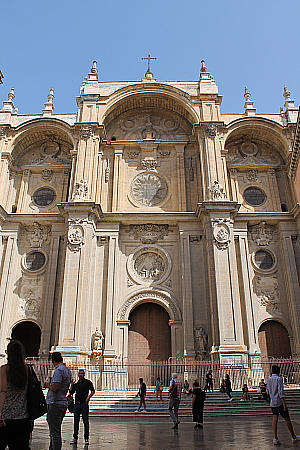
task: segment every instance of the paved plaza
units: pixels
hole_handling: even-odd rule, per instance
[[[146,417],[144,422],[141,412],[137,418],[130,421],[105,421],[99,418],[90,418],[91,429],[90,446],[84,446],[83,439],[83,427],[81,423],[79,444],[75,449],[80,450],[164,450],[227,450],[231,449],[240,450],[267,450],[277,448],[272,444],[271,417],[260,416],[256,418],[236,417],[229,417],[207,418],[204,422],[204,430],[194,429],[193,423],[183,420],[176,431],[172,429],[172,423],[170,419],[163,419],[159,422],[150,421]],[[46,421],[44,417],[36,421],[32,444],[32,450],[48,450],[48,430]],[[300,443],[293,444],[286,428],[284,420],[279,419],[279,437],[282,444],[279,449],[300,449]],[[69,443],[72,438],[72,417],[68,416],[63,423],[63,450],[69,450],[73,448]],[[300,434],[300,416],[296,414],[292,416],[295,432]]]

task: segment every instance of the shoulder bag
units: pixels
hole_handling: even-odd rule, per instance
[[[29,419],[34,420],[44,415],[47,411],[47,406],[46,402],[39,380],[38,380],[33,368],[31,365],[27,365],[28,369],[28,376],[27,399],[27,404]]]

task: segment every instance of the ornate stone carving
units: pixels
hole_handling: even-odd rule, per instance
[[[134,282],[129,278],[127,278],[127,288],[129,288],[134,285]]]
[[[23,178],[27,178],[30,177],[31,173],[31,171],[27,169],[23,171]]]
[[[214,139],[216,137],[217,133],[217,127],[213,124],[209,125],[208,124],[205,128],[205,132],[208,137],[212,139]]]
[[[166,151],[168,150],[164,151],[163,150],[159,151],[160,156],[163,158],[169,157],[171,153],[171,151]]]
[[[282,313],[280,309],[280,302],[279,295],[278,280],[276,276],[268,277],[257,276],[255,278],[255,283],[256,293],[258,297],[258,300],[261,305],[266,307],[266,311],[271,314],[274,313],[281,315]]]
[[[204,358],[206,354],[207,342],[207,335],[203,327],[194,327],[195,351],[196,349],[196,358],[200,360],[204,359]]]
[[[219,182],[216,180],[212,186],[208,187],[209,192],[210,190],[211,196],[211,200],[217,201],[219,200],[224,200],[222,199],[226,198],[226,194],[224,191],[224,189],[219,186]]]
[[[134,200],[138,203],[143,206],[154,206],[160,204],[166,197],[168,192],[168,188],[167,184],[164,179],[160,177],[154,173],[143,173],[136,176],[133,181],[131,185],[131,194]]]
[[[133,296],[126,300],[121,307],[118,312],[117,316],[117,320],[121,320],[120,321],[128,319],[129,312],[132,304],[139,304],[144,302],[148,302],[149,300],[153,300],[166,306],[166,307],[170,312],[171,319],[176,321],[180,321],[182,320],[180,311],[177,305],[174,304],[173,300],[166,295],[150,290],[151,291],[146,291]]]
[[[189,156],[188,161],[189,177],[190,181],[194,181],[194,174],[193,163],[193,159],[194,158],[190,157]]]
[[[88,139],[92,136],[93,132],[93,130],[92,126],[82,126],[80,129],[80,135],[81,139],[87,140]]]
[[[142,164],[146,170],[155,170],[157,165],[157,161],[153,159],[150,159],[146,158],[148,159],[144,158],[146,159],[142,160]]]
[[[40,157],[35,159],[29,163],[30,165],[39,166],[66,166],[70,166],[71,164],[70,156],[66,152],[62,152],[60,144],[56,142],[49,138],[49,134],[47,137],[47,142],[43,144],[40,148]]]
[[[87,181],[85,180],[81,180],[75,183],[75,185],[74,192],[72,197],[72,201],[83,201],[87,199],[88,199],[88,188]]]
[[[214,243],[219,250],[225,250],[228,248],[230,241],[231,243],[230,236],[230,229],[227,224],[226,222],[230,222],[230,219],[212,219],[213,231]]]
[[[246,176],[249,182],[256,182],[258,179],[258,171],[255,169],[251,169],[247,171]]]
[[[105,182],[108,182],[110,178],[110,160],[108,157],[106,160],[105,176]]]
[[[42,172],[42,179],[46,181],[51,181],[53,174],[52,170],[46,169],[45,168]]]
[[[155,252],[146,251],[137,256],[134,262],[134,269],[139,277],[143,279],[154,280],[158,279],[164,274],[165,270],[165,262],[159,254]]]
[[[273,226],[268,225],[263,221],[256,225],[249,227],[252,239],[257,245],[262,246],[268,246],[273,236]]]
[[[239,150],[241,154],[245,157],[252,156],[256,156],[258,152],[258,148],[255,143],[251,142],[251,138],[249,136],[249,139],[247,139],[240,145]]]
[[[92,334],[91,343],[92,356],[93,356],[97,357],[102,356],[104,347],[104,339],[105,339],[103,334],[102,331],[97,328],[96,328],[94,333]]]
[[[128,155],[130,159],[132,159],[137,158],[140,152],[141,151],[128,151]]]
[[[149,224],[134,225],[130,225],[128,232],[132,239],[140,240],[143,244],[152,244],[156,243],[160,239],[165,238],[163,237],[168,235],[169,229],[169,225],[160,225],[148,223]]]
[[[4,137],[5,135],[5,127],[0,127],[0,139]]]
[[[38,248],[42,247],[43,243],[46,242],[49,233],[51,229],[51,227],[47,225],[41,226],[38,222],[34,222],[32,226],[28,227],[24,227],[27,233],[27,239],[31,246],[31,248]]]
[[[20,297],[19,310],[22,317],[28,318],[39,319],[41,315],[42,300],[43,294],[43,287],[44,277],[42,276],[34,278],[31,278],[23,276],[21,282]]]
[[[83,244],[84,244],[84,229],[82,225],[85,221],[85,219],[69,219],[68,223],[69,223],[67,244],[69,249],[73,252],[77,252],[81,249]]]
[[[189,238],[189,242],[193,244],[195,243],[199,243],[201,242],[202,236],[200,235],[190,235]]]

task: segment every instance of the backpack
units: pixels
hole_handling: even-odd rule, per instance
[[[177,385],[173,380],[172,383],[171,388],[169,392],[170,398],[177,398]]]

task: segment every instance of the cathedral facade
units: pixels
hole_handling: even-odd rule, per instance
[[[68,361],[112,361],[120,359],[135,363],[182,358],[243,363],[262,356],[285,357],[300,357],[300,275],[299,214],[292,163],[298,112],[288,90],[284,88],[285,103],[279,114],[257,114],[249,92],[245,89],[244,113],[238,114],[220,113],[221,100],[216,83],[203,62],[198,81],[158,81],[149,68],[142,80],[137,82],[99,82],[96,61],[81,87],[76,114],[54,114],[54,94],[51,90],[42,113],[37,115],[21,115],[14,107],[14,92],[12,88],[0,112],[0,281],[0,355],[3,359],[8,339],[17,338],[25,344],[27,355],[46,359],[53,350],[61,351]]]

